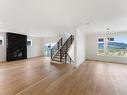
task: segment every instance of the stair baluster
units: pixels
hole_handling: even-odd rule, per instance
[[[62,37],[59,41],[58,41],[56,45],[51,49],[51,60],[55,61],[53,60],[60,62],[67,63],[71,63],[69,64],[73,63],[74,63],[74,62],[70,56],[69,57],[68,50],[73,42],[74,38],[74,36],[72,35],[63,43]],[[57,46],[57,50],[55,54],[53,51],[54,50],[56,50],[55,46],[56,48]],[[57,61],[56,59],[57,57]]]

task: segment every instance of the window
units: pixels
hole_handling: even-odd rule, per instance
[[[99,38],[98,41],[98,50],[97,54],[100,55],[104,55],[104,38]]]
[[[2,40],[0,40],[0,45],[2,45]]]
[[[114,37],[114,40],[113,41],[109,41],[108,44],[108,54],[107,55],[111,56],[109,55],[116,56],[127,56],[127,37],[123,36],[118,36]]]
[[[116,56],[127,57],[127,36],[114,36],[116,37],[104,38],[98,38],[98,50],[97,54],[100,55],[112,56]],[[105,42],[104,40],[105,38]]]
[[[27,46],[32,46],[32,40],[27,40]]]
[[[4,44],[3,39],[4,41],[4,37],[2,36],[0,36],[0,46],[3,46]]]

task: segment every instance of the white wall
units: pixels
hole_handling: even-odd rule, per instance
[[[79,65],[84,62],[86,58],[85,57],[85,39],[86,41],[85,37],[85,33],[82,31],[78,29],[77,29],[75,37],[75,53],[76,57],[75,55],[76,59],[76,65]]]
[[[5,33],[0,33],[0,36],[4,38],[4,40],[3,38],[4,43],[1,47],[0,45],[0,62],[7,60],[6,59],[6,42]]]
[[[58,42],[61,37],[62,36],[54,36],[50,37],[47,37],[43,38],[43,43],[53,43]]]
[[[74,55],[75,50],[75,46],[74,42],[73,42],[68,51],[69,56],[71,57],[74,62],[75,59],[75,53]]]
[[[103,34],[104,35],[99,34],[101,35],[97,34],[92,34],[94,35],[87,35],[86,40],[86,59],[92,60],[107,61],[112,62],[127,63],[127,58],[121,57],[106,56],[98,56],[97,53],[97,47],[98,49],[97,44],[97,38],[100,37],[107,36]],[[123,32],[124,33],[117,33],[111,34],[111,36],[116,35],[127,35],[127,33]]]
[[[41,38],[36,37],[32,37],[28,36],[27,39],[32,40],[32,46],[27,46],[27,58],[38,57],[43,55],[43,42]]]

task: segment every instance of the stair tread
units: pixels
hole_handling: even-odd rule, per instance
[[[49,62],[51,63],[62,64],[61,62],[53,61]]]
[[[60,62],[60,59],[53,59],[53,61],[57,61]]]

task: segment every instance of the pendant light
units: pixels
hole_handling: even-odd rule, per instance
[[[110,30],[111,29],[107,28],[107,40],[110,41]]]

